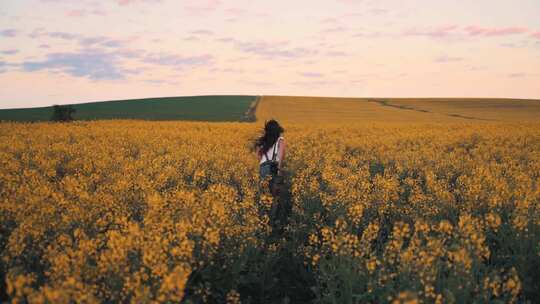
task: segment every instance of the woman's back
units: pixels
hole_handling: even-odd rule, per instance
[[[267,153],[262,153],[262,156],[260,160],[260,164],[264,163],[265,161],[272,160],[272,157],[274,161],[279,162],[282,158],[282,153],[280,147],[281,144],[284,139],[281,135],[274,143],[266,152]],[[275,155],[274,159],[273,155]]]

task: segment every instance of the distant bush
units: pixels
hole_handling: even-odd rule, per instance
[[[73,121],[74,119],[72,115],[77,111],[71,106],[67,106],[55,105],[53,107],[53,113],[51,119],[52,121],[61,122],[66,122]]]

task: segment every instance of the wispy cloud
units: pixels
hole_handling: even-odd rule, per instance
[[[448,37],[456,33],[459,27],[455,25],[446,25],[440,27],[419,29],[415,28],[406,30],[403,33],[404,36],[425,36],[433,38],[443,38]]]
[[[304,73],[300,73],[298,74],[304,77],[311,78],[320,78],[324,76],[323,74],[315,72],[302,72]]]
[[[468,35],[473,36],[482,36],[486,37],[495,36],[503,36],[519,34],[525,33],[529,31],[527,28],[521,27],[509,27],[497,28],[491,27],[493,28],[474,26],[469,26],[464,28],[464,30]]]
[[[533,33],[532,32],[531,37],[538,39],[540,39],[540,31],[538,31]]]
[[[523,78],[528,76],[528,74],[521,72],[517,73],[511,73],[506,75],[510,78]]]
[[[88,10],[86,9],[73,9],[75,10],[70,10],[66,11],[65,15],[68,17],[85,17],[90,15],[101,16],[105,16],[106,14],[107,13],[103,10],[97,9]]]
[[[196,31],[191,31],[191,34],[196,35],[202,35],[211,36],[215,34],[212,31],[208,30],[194,30]]]
[[[337,27],[326,28],[321,30],[321,33],[332,33],[332,34],[336,33],[340,33],[347,32],[349,29],[345,27],[341,26],[337,26]]]
[[[34,39],[46,37],[60,39],[70,41],[74,41],[78,43],[84,47],[100,47],[115,48],[119,48],[123,46],[127,43],[127,40],[122,40],[104,36],[88,36],[84,35],[65,32],[48,32],[41,29],[35,29],[29,36]]]
[[[151,2],[161,2],[161,0],[116,0],[116,3],[121,6],[125,6],[134,4],[138,3]]]
[[[273,42],[259,41],[242,41],[228,37],[216,39],[218,41],[231,44],[240,51],[245,53],[257,55],[267,59],[293,59],[300,58],[317,54],[319,51],[301,47],[291,47],[289,41],[277,41]]]
[[[215,10],[222,4],[221,0],[189,0],[188,3],[184,7],[189,13],[196,14],[201,14],[210,12]]]
[[[212,64],[214,59],[213,56],[207,54],[203,55],[191,56],[184,56],[172,54],[160,53],[162,54],[149,54],[142,58],[143,62],[156,65],[165,66],[180,70],[186,67],[193,66],[203,66]]]
[[[444,55],[443,55],[434,59],[434,62],[440,63],[444,63],[457,62],[464,61],[465,58],[461,57],[455,57]]]
[[[107,80],[124,79],[126,73],[130,73],[130,70],[122,68],[119,62],[119,58],[116,54],[99,50],[84,50],[80,52],[68,53],[54,53],[48,54],[45,60],[39,61],[27,61],[22,64],[23,70],[29,72],[44,70],[62,72],[75,77],[85,77],[94,80]]]
[[[329,51],[325,53],[326,56],[333,57],[344,57],[349,56],[349,54],[345,52],[341,51]]]
[[[47,34],[49,37],[62,39],[67,40],[74,40],[80,38],[80,36],[79,35],[63,32],[51,32]]]
[[[333,18],[332,17],[328,18],[325,18],[321,20],[320,21],[321,24],[334,24],[338,23],[338,19],[337,18]]]
[[[337,84],[337,82],[336,81],[320,80],[314,80],[310,81],[297,81],[290,83],[295,86],[308,87],[317,87],[330,85]]]
[[[7,37],[15,37],[17,35],[18,31],[15,29],[5,29],[0,31],[0,36]]]
[[[419,28],[414,28],[406,30],[402,33],[402,36],[423,36],[433,38],[447,38],[451,37],[455,38],[476,37],[493,37],[514,35],[523,34],[529,32],[530,30],[524,27],[495,27],[465,26],[465,27],[454,25],[447,25],[441,27],[418,29]]]
[[[8,50],[4,50],[0,51],[0,53],[6,55],[11,55],[16,54],[20,51],[16,49],[6,49]]]
[[[390,10],[381,8],[374,8],[369,10],[369,13],[373,15],[382,15],[390,13]]]

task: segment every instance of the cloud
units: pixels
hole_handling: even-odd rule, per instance
[[[15,29],[5,29],[0,31],[0,36],[9,37],[15,37],[17,34],[19,32]]]
[[[95,80],[107,80],[124,79],[126,74],[132,71],[124,69],[120,66],[119,60],[119,56],[113,53],[96,50],[84,50],[80,52],[70,53],[54,53],[48,54],[45,60],[39,61],[27,61],[22,64],[23,70],[29,72],[46,70],[51,71],[59,71],[75,77],[83,77]]]
[[[334,24],[338,23],[338,20],[335,18],[325,18],[320,21],[321,24]]]
[[[216,40],[218,41],[231,44],[239,50],[245,53],[257,55],[267,59],[295,59],[317,54],[318,51],[300,47],[289,47],[290,41],[277,41],[273,42],[257,41],[242,41],[232,38],[227,37],[218,39]]]
[[[436,58],[435,58],[434,62],[441,63],[446,63],[463,61],[465,59],[462,57],[452,57],[445,55],[443,55]]]
[[[11,55],[16,54],[20,51],[16,49],[10,49],[6,50],[0,51],[0,53],[6,55]]]
[[[338,27],[334,27],[323,29],[322,28],[321,33],[341,33],[350,30],[342,26],[336,26]]]
[[[196,31],[191,31],[191,34],[196,35],[204,35],[211,36],[215,34],[211,31],[207,30],[194,30]]]
[[[540,39],[540,31],[539,31],[532,33],[530,36],[537,39]]]
[[[271,82],[266,81],[252,80],[242,80],[238,82],[245,84],[260,87],[275,87],[275,84]]]
[[[463,29],[468,35],[473,36],[482,36],[486,37],[495,36],[502,36],[520,34],[525,33],[529,31],[527,28],[519,27],[492,28],[488,28],[475,26],[469,26]]]
[[[484,71],[490,69],[486,66],[469,66],[469,68],[467,68],[471,71]]]
[[[370,13],[373,15],[382,15],[387,14],[391,11],[390,10],[381,8],[372,8],[374,9],[370,9],[369,12]]]
[[[184,41],[199,41],[200,39],[198,37],[194,36],[189,36],[182,39]]]
[[[3,73],[7,71],[6,68],[11,67],[16,67],[19,65],[3,61],[0,60],[0,73]]]
[[[188,56],[184,56],[173,54],[168,54],[163,53],[159,54],[153,54],[147,55],[142,58],[142,62],[155,65],[166,66],[177,69],[182,69],[189,66],[196,66],[211,65],[214,59],[211,55],[205,54],[206,55]]]
[[[401,36],[423,36],[433,38],[447,38],[452,37],[456,38],[475,37],[491,37],[515,35],[529,32],[529,29],[522,27],[502,27],[498,28],[492,27],[488,27],[470,26],[462,27],[455,25],[448,25],[435,28],[416,29],[418,28],[409,29],[403,32]]]
[[[105,11],[97,9],[90,10],[82,9],[76,9],[74,10],[70,10],[65,13],[66,16],[71,17],[85,17],[89,15],[105,16],[106,15]]]
[[[316,80],[312,81],[297,81],[290,83],[295,86],[310,87],[317,87],[330,85],[337,84],[337,82],[335,81],[319,80]]]
[[[225,13],[229,16],[238,17],[242,17],[248,15],[248,11],[244,9],[238,8],[229,8],[225,10]]]
[[[48,36],[53,38],[57,38],[65,40],[72,40],[79,39],[80,37],[79,35],[63,32],[51,32],[47,34],[49,35]]]
[[[82,36],[77,38],[78,42],[82,45],[86,47],[97,46],[116,48],[122,47],[125,43],[123,41],[102,36],[88,37],[82,37]]]
[[[127,6],[133,4],[148,2],[161,2],[161,0],[116,0],[116,3],[121,6]]]
[[[88,36],[77,34],[70,33],[66,32],[47,32],[42,29],[35,29],[29,36],[34,39],[42,37],[47,37],[65,40],[70,41],[75,41],[84,47],[100,47],[115,48],[119,48],[125,45],[126,41],[103,36]]]
[[[237,41],[233,38],[229,37],[222,37],[224,38],[220,38],[216,39],[216,41],[226,43],[233,42]]]
[[[364,1],[362,0],[337,0],[337,2],[345,4],[358,4]]]
[[[201,14],[213,11],[217,9],[221,4],[221,0],[189,0],[191,1],[185,1],[190,3],[186,5],[183,7],[189,12],[193,14]]]
[[[349,54],[345,52],[339,51],[328,51],[327,53],[326,51],[326,56],[335,57],[344,57],[349,56]]]
[[[523,78],[528,76],[528,74],[527,73],[519,72],[517,73],[511,73],[506,75],[510,78]]]
[[[434,38],[444,38],[452,35],[456,33],[459,28],[458,26],[454,25],[445,25],[447,26],[435,27],[437,28],[417,29],[415,28],[407,30],[403,32],[403,36],[424,36]]]
[[[300,73],[298,74],[304,77],[311,78],[320,78],[324,76],[323,74],[315,72],[302,72],[304,73]]]
[[[390,36],[389,34],[384,34],[379,32],[375,32],[364,30],[362,31],[364,32],[360,32],[353,35],[350,37],[357,38],[379,38],[383,37]]]
[[[247,71],[243,69],[242,69],[227,67],[229,68],[213,68],[209,70],[212,73],[216,73],[220,72],[225,73],[239,74],[243,74]]]

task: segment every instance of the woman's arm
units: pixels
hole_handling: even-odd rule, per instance
[[[286,146],[285,141],[284,139],[281,139],[279,147],[279,151],[278,152],[280,156],[279,161],[279,166],[278,164],[279,169],[281,169],[283,161],[285,157]]]
[[[262,156],[261,149],[260,147],[256,147],[256,153],[259,161],[261,160]]]

